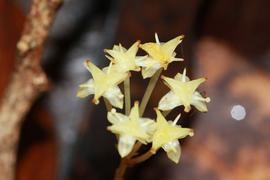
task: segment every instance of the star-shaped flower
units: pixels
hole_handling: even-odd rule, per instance
[[[201,78],[194,80],[190,81],[188,77],[186,75],[186,69],[184,69],[183,74],[178,73],[175,77],[175,78],[162,77],[165,82],[165,83],[171,90],[160,100],[158,108],[161,110],[167,111],[179,106],[183,105],[185,107],[183,111],[188,112],[191,110],[191,105],[195,106],[199,111],[204,112],[208,111],[206,103],[210,102],[210,98],[208,97],[205,98],[197,91],[196,90],[200,84],[204,82],[206,80],[205,78]]]
[[[189,136],[193,136],[193,130],[188,128],[183,128],[179,125],[176,125],[176,124],[180,117],[180,115],[178,115],[174,121],[167,121],[162,114],[158,109],[155,109],[157,115],[156,130],[153,136],[152,142],[152,146],[151,151],[154,153],[161,147],[166,151],[168,158],[172,160],[173,162],[178,163],[180,158],[181,152],[180,144],[179,143],[178,139],[180,139],[184,138],[189,135]]]
[[[99,102],[99,98],[102,96],[107,99],[111,104],[112,105],[116,107],[121,108],[123,107],[123,94],[122,94],[120,89],[117,85],[123,81],[127,78],[129,74],[127,73],[123,73],[112,71],[110,71],[111,67],[111,65],[103,71],[97,67],[92,63],[90,61],[86,61],[84,65],[92,75],[93,79],[88,80],[87,82],[80,85],[77,94],[77,96],[83,98],[89,95],[94,94],[94,97],[93,102],[96,104],[100,103]]]
[[[129,116],[123,115],[125,114],[117,113],[113,108],[110,113],[109,111],[107,117],[109,121],[112,125],[108,127],[108,130],[114,133],[119,135],[118,150],[121,157],[124,157],[128,155],[131,151],[136,141],[137,140],[144,144],[145,144],[151,141],[151,138],[155,128],[155,123],[153,120],[146,118],[139,117],[139,107],[138,102],[135,102],[133,107],[130,112]]]
[[[155,35],[156,43],[151,42],[140,45],[139,47],[148,53],[149,57],[148,58],[140,59],[136,60],[136,64],[142,67],[142,72],[143,78],[147,78],[153,76],[155,72],[161,68],[165,69],[166,70],[168,65],[172,62],[175,61],[182,61],[184,60],[180,58],[176,58],[176,53],[174,52],[176,48],[182,41],[184,36],[179,36],[165,43],[160,43],[159,40],[157,33],[155,33]]]
[[[135,71],[140,71],[140,67],[135,64],[135,61],[144,59],[147,56],[136,56],[136,54],[138,50],[140,42],[141,41],[138,41],[134,43],[128,50],[121,46],[123,45],[119,44],[119,46],[115,45],[114,45],[113,49],[106,49],[104,50],[108,55],[105,56],[114,63],[115,70],[122,72]]]

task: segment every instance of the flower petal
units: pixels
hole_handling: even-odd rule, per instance
[[[120,155],[122,158],[128,155],[132,150],[136,140],[133,136],[125,135],[120,135],[118,145],[118,151]]]
[[[118,86],[114,86],[112,87],[106,91],[105,91],[103,95],[107,100],[108,98],[108,100],[112,106],[122,109],[123,107],[123,98],[124,96],[121,91],[119,87]]]
[[[158,109],[165,111],[171,110],[176,107],[182,105],[180,98],[171,91],[170,91],[165,95],[163,96],[159,102]]]
[[[188,136],[192,136],[191,137],[195,134],[194,133],[193,129],[187,128],[183,128],[180,126],[175,127],[178,129],[178,130],[171,133],[171,136],[175,138],[176,139],[180,139],[184,138]]]
[[[167,52],[165,53],[169,56],[172,56],[176,48],[182,41],[184,37],[183,35],[179,36],[175,37],[177,38],[172,39],[165,43],[161,45],[161,47],[162,51]]]
[[[160,49],[160,45],[155,43],[150,42],[150,43],[141,44],[140,47],[142,49],[146,52],[152,57],[155,59],[159,60],[165,57],[162,56],[164,56],[161,51]]]
[[[127,54],[132,57],[135,57],[139,47],[140,41],[137,41],[127,50]]]
[[[142,71],[142,75],[144,79],[151,77],[158,71],[161,67],[159,63],[156,63],[155,65],[148,68],[143,68]]]
[[[137,121],[139,118],[139,103],[140,102],[136,101],[134,102],[134,106],[131,108],[129,116],[130,120],[132,120]]]
[[[113,46],[113,50],[126,52],[128,50],[120,44],[119,45],[115,45]]]
[[[153,119],[147,118],[139,118],[141,126],[145,129],[154,128],[153,126],[155,125],[155,121]]]
[[[147,56],[139,56],[137,57],[136,57],[135,61],[136,65],[144,67],[150,67],[157,63],[158,63],[158,61],[151,58]]]
[[[209,102],[210,100],[210,98],[205,98],[202,96],[201,95],[199,92],[195,91],[192,97],[191,104],[196,107],[199,111],[203,112],[207,112],[208,110],[206,102]]]
[[[129,119],[126,115],[119,113],[117,113],[115,109],[112,109],[111,112],[108,112],[107,117],[108,121],[113,124],[118,124],[122,122],[128,121]]]
[[[187,82],[189,85],[189,89],[191,92],[195,92],[196,88],[197,89],[199,85],[206,81],[206,79],[204,78],[200,78],[198,79],[197,79]]]
[[[173,140],[175,141],[171,141],[161,147],[166,151],[166,152],[169,159],[171,159],[173,162],[178,163],[180,158],[181,153],[181,149],[180,144],[178,140]]]
[[[174,78],[175,79],[180,81],[184,80],[182,79],[184,75],[180,73],[177,73]],[[184,81],[185,82],[186,82],[190,81],[189,77],[185,76]]]
[[[83,98],[88,96],[89,95],[94,94],[95,90],[94,86],[94,82],[93,79],[91,79],[86,82],[80,85],[79,84],[79,88],[77,92],[77,97]]]
[[[97,81],[101,79],[102,78],[104,78],[104,74],[102,70],[101,70],[94,64],[89,60],[85,61],[84,65],[90,73],[91,73],[94,80],[95,81]]]
[[[149,118],[140,118],[140,122],[141,126],[149,136],[149,139],[148,137],[147,142],[151,142],[152,141],[152,137],[156,129],[156,125],[155,121]]]
[[[144,56],[142,57],[136,58],[135,62],[137,66],[141,66],[142,68],[142,75],[144,79],[149,77],[153,76],[156,71],[161,68],[161,65],[159,61],[151,58],[150,57],[146,57]]]

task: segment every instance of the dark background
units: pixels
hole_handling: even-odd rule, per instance
[[[43,66],[51,81],[50,91],[42,95],[34,105],[23,123],[18,153],[17,180],[24,180],[35,179],[41,180],[56,179],[112,179],[115,170],[119,162],[119,157],[115,147],[116,141],[113,135],[106,131],[106,112],[103,104],[97,107],[90,103],[90,98],[81,100],[75,97],[78,85],[89,78],[89,74],[84,68],[82,64],[85,59],[90,58],[98,65],[103,66],[107,62],[103,55],[103,49],[112,47],[113,43],[121,43],[126,47],[130,46],[134,41],[139,39],[143,42],[154,40],[154,32],[158,33],[161,41],[166,41],[180,34],[185,34],[185,39],[177,51],[178,56],[185,59],[185,63],[173,63],[165,74],[173,75],[187,66],[189,76],[196,78],[204,76],[209,80],[201,87],[201,91],[212,99],[208,113],[199,113],[195,110],[183,116],[180,123],[185,126],[192,127],[195,131],[195,136],[182,141],[182,156],[179,164],[175,165],[167,159],[166,154],[162,151],[148,161],[127,171],[126,179],[141,179],[145,180],[168,179],[172,180],[181,179],[203,179],[208,180],[225,179],[266,180],[270,178],[270,102],[270,35],[270,0],[192,0],[188,1],[176,0],[131,0],[127,1],[97,0],[65,0],[58,14],[50,35],[43,58]],[[14,67],[16,43],[20,35],[30,2],[23,0],[0,0],[0,97],[4,91]],[[132,83],[134,100],[141,98],[145,89],[146,82],[142,82],[141,76],[135,73]],[[153,117],[152,107],[156,106],[161,96],[167,92],[167,88],[158,83],[159,90],[154,92],[146,114]],[[231,115],[231,110],[234,105],[240,105],[246,109],[246,116],[242,121],[236,121]],[[182,109],[178,108],[168,116],[173,119]]]

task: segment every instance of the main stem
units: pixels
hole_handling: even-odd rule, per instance
[[[160,68],[151,78],[148,85],[146,90],[139,108],[140,116],[142,116],[144,112],[150,98],[154,88],[155,88],[157,82],[162,71],[162,68]]]
[[[127,168],[127,165],[126,158],[123,159],[122,158],[119,166],[117,170],[116,169],[115,180],[123,180],[124,179],[124,175]]]
[[[132,159],[132,157],[136,155],[137,152],[141,146],[141,143],[139,142],[137,142],[134,147],[131,153],[126,157],[122,159],[121,160],[120,164],[117,170],[116,169],[115,180],[122,180],[124,179],[124,175],[126,171],[126,170],[129,166],[133,166],[142,162],[150,158],[153,154],[151,150],[151,149],[144,154],[143,154]]]

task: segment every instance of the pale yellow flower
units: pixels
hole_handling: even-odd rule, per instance
[[[103,50],[109,55],[104,55],[112,62],[113,62],[115,69],[116,70],[121,72],[136,71],[140,71],[140,67],[136,65],[135,61],[144,59],[147,56],[136,56],[137,52],[139,47],[140,41],[138,41],[134,43],[128,50],[121,46],[123,45],[119,44],[119,46],[115,45],[114,45],[113,49],[107,49]]]
[[[208,97],[205,98],[197,91],[196,90],[200,84],[204,82],[206,80],[205,78],[201,78],[194,80],[190,81],[188,77],[186,75],[186,71],[184,68],[183,74],[178,73],[175,77],[175,78],[162,77],[165,82],[165,83],[171,90],[164,96],[160,100],[158,108],[161,110],[167,111],[179,106],[183,105],[184,107],[184,111],[188,113],[191,109],[191,105],[195,106],[199,111],[204,112],[208,111],[206,103],[210,102],[210,98]]]
[[[99,98],[102,96],[107,99],[111,104],[112,105],[116,107],[121,108],[123,107],[123,94],[122,94],[120,89],[117,85],[126,79],[129,75],[128,73],[121,73],[109,70],[112,68],[111,66],[103,71],[97,67],[92,63],[90,61],[86,61],[84,65],[92,75],[93,78],[87,81],[87,82],[80,85],[77,94],[77,96],[83,98],[89,95],[94,94],[93,102],[96,104],[100,103],[99,102]]]
[[[180,115],[178,115],[174,121],[167,121],[162,114],[158,109],[155,109],[157,115],[156,130],[153,136],[152,142],[152,146],[151,150],[154,154],[159,148],[163,148],[166,152],[169,159],[171,159],[173,162],[178,163],[180,158],[181,152],[180,144],[179,143],[178,139],[180,139],[184,138],[189,135],[189,136],[193,136],[193,130],[188,128],[183,128],[179,125],[176,125],[176,124],[180,117]]]
[[[176,56],[175,50],[178,45],[182,42],[184,36],[182,35],[175,38],[169,41],[164,43],[160,43],[159,40],[157,33],[155,33],[155,35],[156,43],[151,42],[140,45],[139,47],[148,53],[149,57],[148,58],[140,59],[136,60],[136,64],[142,67],[142,72],[143,78],[147,78],[153,76],[155,72],[161,68],[165,69],[166,70],[168,65],[172,62],[175,61],[183,61],[183,59],[174,57]]]
[[[143,118],[139,116],[139,107],[138,102],[135,102],[133,107],[130,112],[129,116],[123,115],[125,114],[117,113],[113,108],[110,113],[109,111],[107,117],[109,121],[112,125],[108,127],[108,130],[118,135],[119,135],[118,150],[121,157],[124,157],[128,155],[131,151],[136,141],[137,140],[144,144],[145,144],[151,141],[151,138],[155,128],[155,122],[152,120],[148,118]]]

